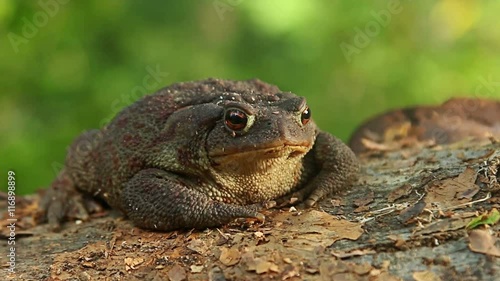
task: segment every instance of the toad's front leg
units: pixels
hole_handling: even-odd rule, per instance
[[[305,164],[305,173],[316,175],[305,184],[305,187],[293,194],[308,207],[315,205],[317,201],[334,192],[338,192],[344,190],[350,186],[356,178],[359,172],[359,163],[353,151],[339,139],[328,133],[324,132],[320,132],[317,137],[313,148],[306,157]]]
[[[158,169],[147,169],[140,172],[124,184],[120,197],[122,209],[133,222],[137,226],[150,229],[166,231],[181,228],[203,228],[217,226],[227,223],[234,219],[243,217],[263,219],[263,215],[257,212],[258,205],[244,206],[228,204],[212,200],[206,195],[190,187],[189,183],[180,176]]]

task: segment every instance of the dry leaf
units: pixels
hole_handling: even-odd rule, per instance
[[[458,177],[450,179],[443,180],[440,184],[433,186],[428,189],[428,193],[425,198],[426,203],[428,208],[432,208],[432,204],[438,204],[440,208],[444,208],[456,206],[471,201],[470,198],[464,198],[462,194],[470,193],[479,188],[475,183],[477,176],[476,171],[470,168],[466,168]]]
[[[254,271],[258,274],[266,273],[271,271],[274,272],[279,272],[279,269],[277,265],[271,262],[267,261],[264,260],[260,258],[256,258],[248,263],[248,271]]]
[[[371,192],[365,194],[365,196],[359,198],[354,201],[354,204],[358,207],[364,206],[370,203],[374,200],[374,193],[373,191],[369,191]]]
[[[399,221],[400,221],[404,223],[408,222],[409,220],[419,215],[424,209],[426,205],[426,203],[422,200],[413,205],[403,210],[402,210],[398,217]]]
[[[458,219],[445,219],[437,221],[428,225],[423,229],[418,230],[415,234],[422,235],[424,235],[439,232],[443,232],[460,229],[465,227],[469,221],[467,218],[460,218]]]
[[[179,281],[186,280],[187,276],[185,270],[179,265],[175,265],[169,270],[168,275],[170,281]]]
[[[409,184],[405,184],[401,186],[392,191],[387,197],[388,202],[392,203],[393,202],[398,199],[404,196],[406,196],[410,194],[412,190],[412,186]]]
[[[128,257],[124,259],[124,261],[126,268],[127,271],[131,269],[136,269],[137,266],[144,262],[144,259],[142,258],[132,258]]]
[[[414,272],[413,274],[413,278],[417,281],[441,281],[441,278],[434,273],[430,271],[421,271],[419,272]]]
[[[400,281],[404,280],[400,278],[390,274],[389,272],[382,272],[376,277],[378,278],[373,280],[384,281]],[[370,280],[372,280],[371,278]]]
[[[354,213],[362,213],[366,212],[370,210],[370,207],[368,206],[361,206],[353,210]]]
[[[365,275],[369,274],[369,273],[372,269],[372,268],[371,264],[367,263],[362,263],[364,264],[355,264],[353,270],[356,274],[361,275]]]
[[[187,248],[199,254],[203,255],[208,251],[208,247],[205,242],[200,239],[193,239],[195,240],[191,240],[187,246]]]
[[[90,268],[95,268],[96,264],[93,262],[83,262],[82,265],[83,267]]]
[[[292,278],[292,277],[296,277],[300,276],[300,272],[298,268],[297,268],[292,265],[286,265],[282,276],[282,280],[286,280]]]
[[[361,250],[357,250],[358,249],[348,252],[339,251],[335,252],[332,251],[331,254],[336,257],[340,259],[344,259],[349,258],[356,256],[360,256],[368,254],[373,254],[377,253],[373,250],[367,249]]]
[[[284,212],[279,214],[275,217],[275,221],[286,221],[288,226],[276,230],[275,236],[278,240],[281,236],[287,239],[286,246],[303,251],[313,251],[317,246],[328,247],[336,241],[342,239],[356,240],[362,235],[363,231],[360,223],[339,219],[322,211],[312,210],[306,210],[299,216]]]
[[[240,251],[234,248],[230,248],[222,247],[221,250],[221,254],[219,258],[219,259],[223,264],[227,266],[231,266],[237,264],[239,261],[241,257]]]
[[[259,239],[264,238],[264,233],[260,231],[257,231],[253,233],[255,237]]]
[[[491,235],[487,230],[476,229],[471,231],[469,235],[469,247],[471,251],[493,256],[500,257],[500,250],[495,244],[496,238]]]
[[[205,266],[195,265],[191,265],[190,268],[191,272],[194,273],[199,273],[203,271],[204,267]]]
[[[460,194],[459,193],[458,199],[464,199],[462,198],[472,199],[479,191],[479,187],[475,186],[474,187],[467,190]]]

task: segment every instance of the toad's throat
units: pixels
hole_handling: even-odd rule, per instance
[[[267,162],[269,161],[279,163],[274,160],[282,159],[280,160],[285,161],[295,158],[301,158],[311,149],[311,145],[290,145],[284,144],[284,145],[241,151],[236,150],[217,153],[210,155],[212,162],[217,165],[225,165],[231,163],[249,164],[253,163],[257,163],[262,161]]]
[[[231,194],[229,197],[235,202],[242,204],[249,204],[277,198],[282,196],[294,188],[297,184],[301,174],[303,157],[309,152],[312,146],[302,145],[282,145],[272,147],[249,150],[211,157],[211,161],[212,165],[210,170],[212,177],[219,185],[221,194]]]

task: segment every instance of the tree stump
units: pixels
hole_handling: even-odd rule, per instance
[[[89,222],[67,222],[60,233],[49,232],[47,225],[34,225],[33,217],[38,206],[39,195],[17,197],[14,217],[17,221],[13,229],[8,212],[2,213],[1,280],[309,280],[498,280],[500,273],[499,213],[500,205],[500,144],[494,137],[461,140],[452,144],[435,142],[418,137],[427,135],[420,130],[408,130],[408,124],[404,118],[394,126],[379,128],[367,134],[375,139],[364,138],[363,134],[369,126],[357,131],[357,145],[362,168],[359,180],[346,192],[325,198],[314,208],[305,210],[302,206],[265,209],[266,221],[262,223],[250,220],[239,220],[219,228],[202,231],[186,230],[161,233],[143,230],[135,227],[125,218],[111,210],[93,215]],[[1,209],[7,211],[7,194],[3,193],[0,205]],[[424,123],[439,124],[438,129],[446,128],[446,122]],[[383,142],[376,142],[377,135],[382,136]],[[428,131],[436,128],[431,126],[423,129]],[[410,123],[410,129],[417,125]]]

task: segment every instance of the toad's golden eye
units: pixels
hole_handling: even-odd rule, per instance
[[[311,111],[309,107],[307,107],[302,111],[301,116],[301,121],[303,125],[305,125],[310,121],[311,115]]]
[[[235,131],[239,131],[245,129],[245,126],[246,128],[248,122],[248,118],[247,114],[243,111],[236,109],[230,109],[226,111],[225,116],[225,123],[228,128]]]

